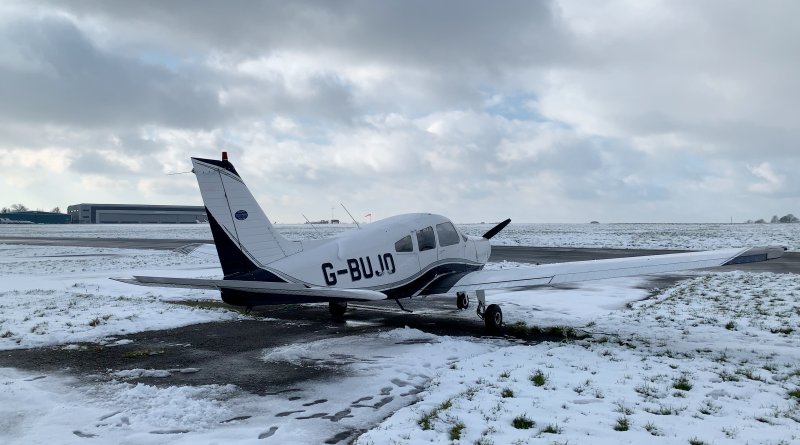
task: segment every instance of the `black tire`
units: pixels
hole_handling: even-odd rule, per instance
[[[469,306],[469,299],[468,295],[464,292],[458,292],[457,295],[457,305],[458,309],[467,309]]]
[[[342,318],[345,313],[347,309],[347,302],[329,302],[329,311],[331,315],[335,318]]]
[[[488,330],[493,331],[499,330],[502,325],[503,319],[502,312],[499,305],[493,304],[487,307],[484,314],[484,318],[485,324]]]

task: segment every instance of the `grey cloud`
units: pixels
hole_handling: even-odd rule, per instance
[[[166,125],[185,126],[206,126],[219,121],[222,115],[215,92],[170,71],[104,52],[95,47],[70,21],[57,18],[45,18],[41,20],[23,20],[8,26],[2,32],[29,54],[43,61],[47,69],[36,72],[22,71],[6,67],[0,68],[0,116],[10,121],[30,121],[83,126],[125,126],[158,122]]]
[[[291,50],[318,51],[331,51],[342,56],[381,61],[390,65],[411,63],[438,66],[451,66],[455,63],[483,67],[502,76],[502,66],[544,62],[563,58],[564,42],[569,36],[554,23],[559,11],[548,2],[514,1],[500,4],[475,1],[399,1],[373,2],[362,0],[331,2],[320,0],[300,1],[285,3],[253,0],[234,4],[210,1],[134,2],[109,2],[88,0],[68,3],[52,2],[53,6],[82,16],[101,17],[135,31],[136,27],[157,33],[161,41],[167,36],[187,46],[210,46],[226,51],[260,54],[279,48]]]

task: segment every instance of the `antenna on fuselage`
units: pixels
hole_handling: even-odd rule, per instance
[[[322,237],[321,233],[316,229],[316,228],[304,214],[301,214],[317,233]]]
[[[359,229],[360,227],[360,226],[356,220],[354,219],[350,213],[343,204],[340,203],[346,212],[351,218],[355,224],[356,224]]]

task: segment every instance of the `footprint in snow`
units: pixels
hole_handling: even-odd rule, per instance
[[[273,426],[267,431],[260,434],[259,433],[258,439],[262,439],[270,437],[275,434],[275,433],[278,429],[278,427]]]
[[[335,435],[330,438],[325,440],[324,444],[335,444],[349,437],[352,433],[352,431],[344,431]]]
[[[292,411],[282,412],[275,415],[275,417],[283,417],[288,416],[295,413],[301,413],[306,411],[304,410],[298,410],[296,411]]]
[[[236,421],[249,419],[252,416],[246,416],[239,416],[229,419],[221,421],[219,422],[222,424]]]
[[[331,416],[325,416],[321,418],[328,419],[332,422],[338,422],[344,418],[351,417],[349,418],[355,417],[351,415],[351,410],[349,409],[345,409],[345,410],[338,412]]]
[[[354,404],[359,404],[360,402],[373,399],[373,397],[371,396],[366,396],[368,397],[363,397],[351,403],[351,404],[356,405]]]
[[[302,405],[305,406],[312,406],[318,404],[327,402],[327,399],[319,399]]]
[[[97,435],[95,434],[88,433],[84,433],[78,430],[73,431],[74,436],[75,435],[82,438],[90,438],[97,437]]]
[[[385,387],[381,389],[381,391],[380,395],[389,395],[391,392],[393,388],[391,387]]]
[[[391,380],[392,383],[399,387],[404,387],[411,384],[409,383],[411,382],[404,381],[397,378],[395,378]]]
[[[297,417],[296,419],[300,420],[304,420],[318,418],[324,417],[328,415],[328,413],[316,413],[312,415],[304,417]]]

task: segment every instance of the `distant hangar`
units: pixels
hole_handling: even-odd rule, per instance
[[[145,205],[119,204],[91,204],[84,203],[69,206],[67,212],[72,218],[72,223],[77,224],[183,224],[208,223],[208,218],[204,206]]]

